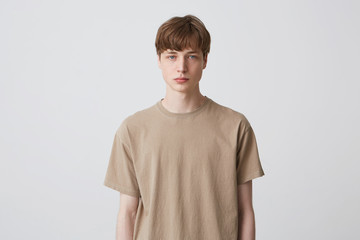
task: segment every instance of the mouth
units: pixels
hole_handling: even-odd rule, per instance
[[[175,81],[178,83],[183,83],[188,81],[190,79],[186,78],[180,77],[182,78],[175,78]]]

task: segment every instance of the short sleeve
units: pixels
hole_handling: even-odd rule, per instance
[[[255,178],[263,176],[264,172],[260,161],[257,144],[254,132],[251,126],[249,124],[243,132],[243,133],[238,136],[237,161],[237,185],[239,185]]]
[[[133,161],[130,146],[128,137],[126,137],[126,127],[122,124],[118,129],[114,137],[111,153],[106,174],[104,182],[104,185],[125,194],[130,195],[136,197],[140,197],[140,193],[137,180]]]

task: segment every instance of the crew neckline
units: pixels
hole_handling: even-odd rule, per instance
[[[196,114],[200,112],[208,105],[211,100],[210,98],[205,95],[205,99],[203,103],[199,107],[194,110],[190,112],[182,113],[178,113],[172,112],[168,110],[163,106],[161,102],[164,98],[162,98],[158,101],[156,105],[161,112],[166,115],[170,117],[180,118],[183,117],[188,117]]]

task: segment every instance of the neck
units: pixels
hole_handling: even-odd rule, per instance
[[[175,94],[167,94],[161,102],[164,107],[165,108],[169,111],[175,113],[185,113],[194,111],[202,105],[206,99],[205,95],[204,97],[199,91],[197,94],[183,94],[179,93]]]

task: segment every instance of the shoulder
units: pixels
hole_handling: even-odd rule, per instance
[[[211,111],[217,116],[224,122],[234,124],[244,130],[246,130],[251,127],[251,125],[248,119],[243,112],[234,109],[223,105],[218,103],[214,101],[212,101]]]
[[[146,108],[135,112],[130,115],[126,116],[121,122],[117,129],[116,134],[120,136],[128,133],[130,129],[135,129],[140,128],[148,123],[151,118],[155,115],[155,104],[151,106]]]

